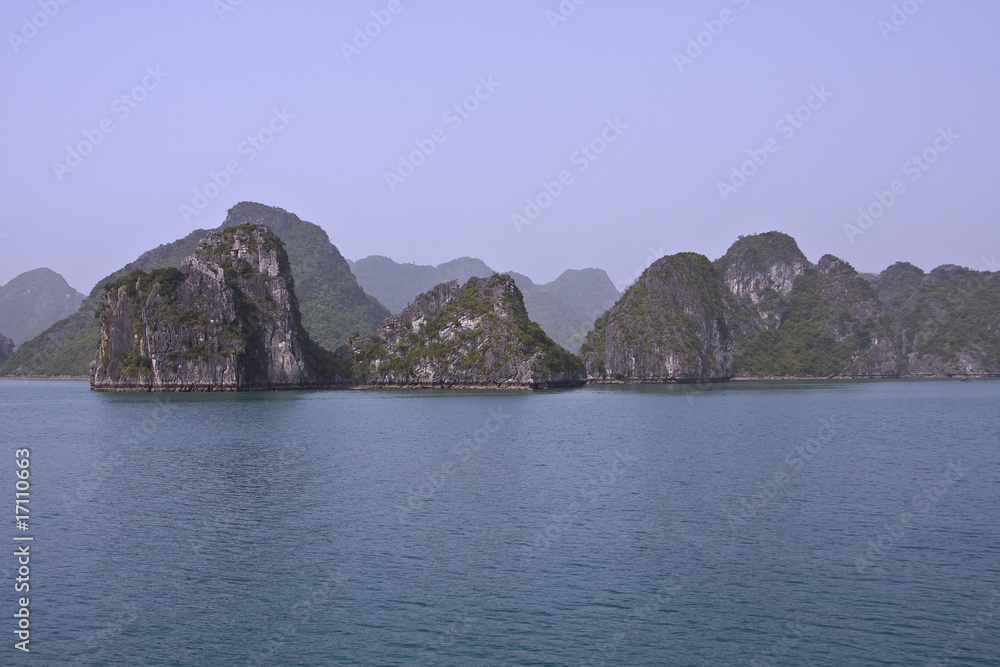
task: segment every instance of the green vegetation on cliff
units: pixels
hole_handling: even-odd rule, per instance
[[[795,279],[792,289],[784,298],[774,293],[768,295],[774,310],[784,314],[778,326],[763,328],[739,346],[734,357],[734,369],[739,376],[807,376],[828,377],[838,375],[898,375],[894,350],[889,342],[889,329],[883,307],[871,285],[847,263],[828,255],[821,260],[820,266],[811,268]],[[873,349],[873,341],[879,341],[879,349]]]
[[[583,366],[579,359],[552,341],[538,325],[530,320],[519,291],[509,276],[495,275],[489,278],[471,278],[461,289],[455,280],[419,296],[399,315],[386,320],[376,334],[353,342],[355,379],[363,383],[387,385],[426,384],[455,385],[538,385],[583,382]]]
[[[1000,373],[1000,273],[970,270],[952,265],[941,266],[927,274],[909,263],[897,263],[883,271],[874,281],[881,299],[892,307],[891,319],[906,369],[912,372],[939,372],[941,363],[954,367],[956,372],[968,372],[968,363],[989,373]],[[928,368],[921,362],[926,359],[933,360]]]
[[[729,331],[725,318],[726,297],[718,271],[705,256],[695,253],[679,253],[658,259],[647,269],[614,306],[597,320],[581,351],[587,366],[588,376],[594,379],[660,381],[728,378],[731,374]]]
[[[328,349],[333,350],[350,340],[354,335],[371,333],[390,312],[374,298],[364,292],[353,275],[347,262],[322,228],[308,223],[302,223],[286,231],[282,237],[287,249],[302,314],[303,324],[314,340]]]
[[[1000,360],[1000,281],[983,272],[959,270],[953,273],[951,280],[929,281],[925,283],[915,308],[903,314],[901,320],[905,331],[910,332],[904,344],[916,351],[919,356],[936,355],[947,361],[955,360],[959,351],[979,348],[987,359]],[[915,345],[916,331],[925,329],[926,333]]]
[[[148,271],[138,270],[107,285],[100,313],[101,335],[96,364],[91,375],[91,387],[100,390],[237,390],[327,386],[343,380],[341,360],[312,341],[302,324],[284,243],[267,226],[241,223],[207,235],[180,269],[170,267]]]
[[[798,278],[792,291],[784,301],[773,292],[772,300],[775,308],[781,301],[785,315],[779,329],[764,329],[742,346],[741,350],[734,358],[734,369],[738,375],[761,376],[833,376],[843,371],[855,350],[867,345],[867,330],[858,329],[859,337],[838,342],[827,323],[844,315],[843,311],[835,312],[833,307],[821,301],[821,279],[815,269]]]
[[[725,255],[713,263],[720,272],[726,272],[731,266],[745,273],[752,271],[763,274],[775,267],[785,265],[809,264],[792,236],[781,232],[772,231],[764,233],[742,236],[730,246]]]
[[[514,280],[521,293],[530,318],[538,323],[553,340],[570,351],[578,350],[597,317],[613,304],[620,295],[606,273],[599,269],[565,270],[556,280],[543,285],[535,284],[529,277],[513,272],[508,273]],[[464,257],[435,266],[396,262],[384,256],[369,256],[351,264],[351,269],[365,291],[374,296],[394,313],[399,313],[418,295],[431,289],[436,285],[454,280],[463,285],[470,277],[487,277],[497,273],[479,259]]]

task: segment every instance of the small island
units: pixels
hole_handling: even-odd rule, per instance
[[[354,381],[362,387],[445,387],[534,389],[583,385],[586,378],[581,360],[553,342],[537,324],[529,319],[521,293],[510,276],[499,274],[486,278],[470,278],[461,288],[456,281],[441,284],[421,295],[399,315],[388,317],[374,334],[356,339],[350,346]]]

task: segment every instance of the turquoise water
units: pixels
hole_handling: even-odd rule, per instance
[[[13,505],[15,448],[30,448],[31,530],[21,533],[11,517],[2,536],[11,553],[14,535],[31,535],[31,654],[13,650],[16,562],[2,558],[3,664],[604,665],[1000,665],[1000,381],[943,381],[741,382],[702,388],[671,386],[594,387],[548,392],[343,391],[236,394],[97,394],[80,382],[0,382],[0,439],[6,473],[0,491]]]

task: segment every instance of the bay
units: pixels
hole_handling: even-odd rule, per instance
[[[357,391],[226,394],[101,394],[82,382],[0,381],[0,434],[7,471],[3,494],[14,497],[14,450],[31,450],[31,655],[4,647],[16,664],[589,665],[825,665],[1000,664],[1000,380],[734,382],[703,387],[668,385],[600,386],[545,392],[435,391]],[[1,603],[11,645],[16,596],[6,582]],[[5,582],[17,577],[14,557],[1,563]],[[6,540],[18,535],[11,519]]]

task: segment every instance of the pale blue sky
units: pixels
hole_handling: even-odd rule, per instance
[[[0,3],[0,283],[36,266],[50,266],[81,291],[151,247],[221,223],[229,206],[244,199],[280,206],[324,227],[348,259],[381,253],[399,261],[438,263],[466,254],[545,283],[567,268],[600,267],[619,283],[658,255],[691,249],[716,259],[740,235],[776,229],[793,234],[811,261],[831,252],[870,272],[904,259],[928,270],[945,262],[977,267],[1000,253],[1000,3],[990,0],[894,0],[643,2],[587,0],[562,22],[550,21],[559,1],[400,1],[398,14],[348,60],[342,49],[390,0],[347,3],[245,0],[221,17],[213,0],[124,2],[35,0]],[[238,171],[201,212],[185,221],[180,208],[232,161]],[[881,216],[850,243],[844,228],[896,181],[899,193]],[[445,140],[392,190],[384,174],[432,135]],[[512,220],[563,173],[567,184],[536,219],[518,230]],[[113,128],[71,172],[52,167],[103,123]],[[718,187],[749,154],[768,159],[723,199]],[[706,47],[679,70],[675,56],[700,35]],[[912,10],[896,31],[886,32],[895,6]],[[905,163],[926,150],[936,161],[924,170]],[[446,111],[478,92],[465,118]],[[591,141],[601,153],[592,161],[576,152]],[[799,109],[794,133],[777,121]],[[243,142],[262,131],[263,151]]]

